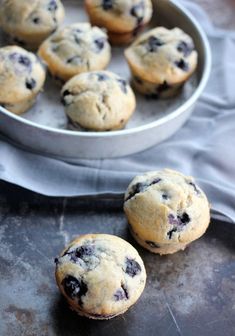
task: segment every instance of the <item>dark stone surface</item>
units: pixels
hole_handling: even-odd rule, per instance
[[[192,336],[222,336],[235,335],[235,225],[219,222],[213,222],[205,236],[193,244],[183,252],[163,257],[149,253],[135,243],[127,230],[127,225],[120,201],[85,199],[69,199],[49,198],[32,193],[11,185],[1,182],[0,189],[0,335],[7,336],[22,335],[26,336],[67,335],[75,336],[100,335],[171,336],[179,335]],[[115,234],[128,240],[137,248],[145,263],[148,276],[146,288],[138,303],[122,316],[106,321],[95,321],[79,317],[69,309],[66,303],[60,295],[54,280],[54,259],[67,243],[78,234],[91,232]]]

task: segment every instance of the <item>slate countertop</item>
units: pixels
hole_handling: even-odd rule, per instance
[[[1,182],[0,187],[0,302],[0,335],[5,336],[67,335],[71,336],[100,335],[146,335],[151,336],[159,335],[216,336],[235,335],[235,324],[234,320],[235,302],[235,225],[213,221],[205,236],[194,243],[183,252],[161,257],[148,252],[136,245],[129,233],[120,201],[80,199],[76,198],[66,199],[44,197],[11,185]],[[132,243],[138,250],[145,263],[148,276],[146,288],[139,302],[125,314],[110,321],[93,321],[79,317],[69,309],[57,290],[54,279],[54,258],[61,251],[65,244],[79,234],[88,232],[108,233],[120,236]]]
[[[73,198],[47,198],[0,181],[0,336],[76,336],[91,335],[114,336],[119,335],[152,336],[209,336],[235,336],[235,225],[216,221],[212,222],[206,234],[183,252],[161,257],[147,252],[135,243],[128,232],[127,225],[120,201]],[[148,276],[146,288],[138,303],[125,314],[110,321],[93,321],[79,317],[68,309],[67,305],[60,295],[54,280],[54,258],[61,251],[65,244],[77,235],[88,232],[107,233],[118,235],[129,241],[137,248],[145,263]],[[210,14],[214,22],[222,28],[235,29],[235,2],[230,0],[221,1],[197,0]]]

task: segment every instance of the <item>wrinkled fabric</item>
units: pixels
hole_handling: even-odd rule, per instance
[[[235,218],[235,93],[235,32],[227,32],[213,27],[207,16],[198,6],[187,1],[181,1],[202,25],[208,36],[212,50],[213,64],[210,80],[193,113],[187,122],[176,134],[166,141],[146,151],[123,158],[95,160],[81,160],[76,165],[48,158],[25,151],[10,144],[4,138],[0,136],[0,178],[42,194],[50,196],[70,196],[107,195],[107,197],[123,197],[124,192],[132,178],[137,174],[147,171],[160,169],[166,167],[178,170],[185,174],[194,176],[197,182],[207,194],[213,209],[212,213],[216,218],[225,216],[233,222]]]

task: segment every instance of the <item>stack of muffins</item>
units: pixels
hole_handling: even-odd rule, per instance
[[[111,57],[111,44],[127,44],[135,40],[125,51],[125,56],[130,68],[132,76],[131,82],[133,89],[146,96],[153,98],[169,98],[177,94],[179,90],[192,74],[197,66],[197,55],[192,38],[178,28],[170,29],[158,27],[140,35],[141,30],[149,23],[152,15],[152,5],[150,0],[85,0],[85,6],[91,23],[76,23],[61,28],[65,13],[64,8],[60,0],[3,0],[0,11],[1,28],[8,34],[15,45],[0,48],[0,105],[13,113],[21,114],[28,110],[35,102],[38,93],[42,91],[46,76],[46,67],[58,83],[63,86],[61,92],[61,99],[70,123],[77,129],[96,131],[107,131],[120,129],[124,127],[136,109],[136,100],[135,95],[128,81],[109,71],[104,70],[109,64]],[[38,50],[38,57],[30,51],[24,49]]]

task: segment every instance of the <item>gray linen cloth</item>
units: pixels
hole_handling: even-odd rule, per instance
[[[212,74],[206,89],[199,101],[193,114],[184,126],[170,139],[144,152],[127,157],[116,159],[88,160],[80,160],[79,164],[75,165],[53,159],[48,158],[19,149],[8,143],[1,136],[0,141],[0,178],[42,194],[50,196],[66,196],[109,195],[109,197],[121,197],[130,181],[135,175],[146,171],[160,169],[164,167],[175,169],[195,177],[198,183],[205,191],[212,205],[214,217],[221,214],[234,222],[235,218],[235,106],[235,32],[227,32],[214,28],[205,13],[197,6],[187,1],[181,2],[188,8],[202,25],[208,36],[212,48],[213,64]]]

